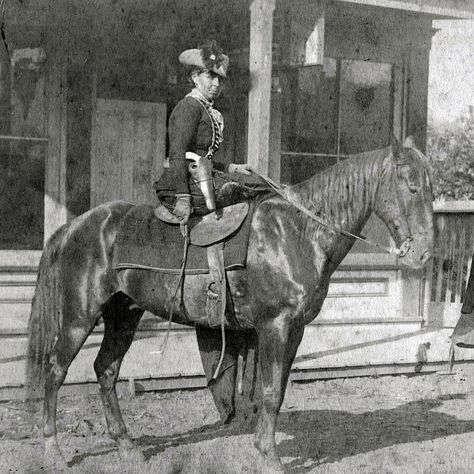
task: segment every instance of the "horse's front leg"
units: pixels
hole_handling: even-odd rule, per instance
[[[255,436],[255,445],[261,456],[262,472],[275,473],[284,472],[279,458],[276,452],[275,431],[277,418],[284,396],[291,366],[304,331],[304,324],[293,320],[289,314],[284,314],[272,320],[268,320],[257,328],[259,340],[259,360],[263,390],[263,401]]]

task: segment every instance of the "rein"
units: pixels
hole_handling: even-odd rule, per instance
[[[275,192],[294,207],[321,225],[331,230],[347,237],[353,238],[362,242],[370,246],[374,247],[390,254],[396,255],[399,257],[404,257],[410,248],[411,237],[409,237],[401,244],[400,249],[393,247],[389,247],[372,241],[362,236],[359,236],[350,232],[340,228],[336,225],[330,224],[324,221],[314,213],[289,197],[286,192],[286,188],[279,185],[269,178],[251,170],[251,172],[266,182],[271,188]]]

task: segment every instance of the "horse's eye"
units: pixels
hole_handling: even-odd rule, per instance
[[[411,185],[408,186],[409,191],[412,195],[416,195],[418,193],[419,189],[419,187]]]

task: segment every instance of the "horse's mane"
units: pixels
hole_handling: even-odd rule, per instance
[[[382,149],[352,155],[347,159],[308,179],[289,188],[290,194],[297,197],[301,204],[324,217],[329,218],[334,224],[351,225],[358,225],[354,220],[355,215],[362,219],[366,217],[371,210],[371,206],[383,171],[386,166],[386,159],[391,155],[391,147]]]

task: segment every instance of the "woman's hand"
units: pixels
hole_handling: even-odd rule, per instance
[[[240,173],[246,175],[250,175],[251,173],[251,167],[247,164],[233,164],[233,163],[229,165],[229,173]]]
[[[179,219],[181,224],[186,224],[188,221],[192,211],[191,200],[191,195],[187,194],[177,194],[176,200],[173,211],[173,214]]]

